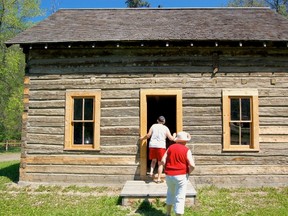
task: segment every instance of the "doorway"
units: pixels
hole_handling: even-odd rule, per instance
[[[150,89],[148,90],[141,90],[140,113],[140,135],[144,136],[152,125],[157,122],[157,118],[161,115],[165,116],[166,121],[165,125],[170,129],[171,134],[182,130],[182,90],[162,90]],[[149,170],[150,163],[148,155],[149,154],[149,150],[148,146],[149,140],[143,140],[140,145],[140,175],[141,179],[144,179],[148,170]],[[167,139],[166,143],[166,147],[170,147],[168,146],[172,143]]]

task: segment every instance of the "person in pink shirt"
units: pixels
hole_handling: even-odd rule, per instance
[[[177,216],[184,214],[185,201],[186,195],[187,183],[189,180],[189,174],[194,170],[195,166],[194,159],[193,159],[191,150],[185,145],[191,138],[190,134],[184,131],[177,133],[175,140],[174,138],[175,143],[170,146],[165,153],[161,161],[161,163],[165,166],[166,182],[168,188],[167,189],[166,205],[167,211],[167,216],[171,215],[172,206],[174,205],[174,210]]]
[[[158,163],[158,176],[156,182],[157,183],[161,183],[161,175],[163,171],[163,165],[161,164],[161,160],[166,150],[166,138],[167,138],[173,142],[174,138],[171,134],[169,128],[165,125],[165,117],[163,116],[159,116],[156,123],[151,126],[148,132],[145,136],[141,137],[140,140],[147,139],[151,138],[150,139],[149,144],[149,158],[151,161],[149,176],[153,177],[154,173],[154,169],[156,165],[157,161]]]

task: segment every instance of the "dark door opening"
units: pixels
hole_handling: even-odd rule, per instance
[[[176,120],[176,109],[177,105],[176,100],[176,95],[147,95],[147,132],[154,123],[157,123],[157,118],[161,115],[165,117],[166,121],[165,125],[168,127],[172,135],[176,130],[177,123]],[[150,166],[151,160],[149,160],[149,141],[151,140],[147,140],[147,171],[151,170],[150,169]],[[168,138],[166,141],[166,148],[167,148],[174,142],[171,142]],[[155,167],[155,170],[157,170],[157,167]]]

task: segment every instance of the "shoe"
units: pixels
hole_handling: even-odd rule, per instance
[[[164,183],[164,180],[156,180],[155,182],[156,184],[163,183]]]
[[[153,174],[147,173],[147,176],[151,178],[153,178]]]

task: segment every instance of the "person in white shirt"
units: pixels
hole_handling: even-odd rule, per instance
[[[161,162],[161,160],[166,151],[166,138],[167,138],[173,142],[175,137],[172,136],[168,127],[164,125],[165,123],[165,117],[163,116],[159,116],[156,123],[151,126],[147,134],[139,139],[141,139],[141,140],[150,138],[149,145],[149,158],[151,161],[149,176],[153,177],[155,167],[157,162],[158,162],[158,176],[156,182],[156,183],[160,183],[164,181],[161,180],[161,175],[163,171],[163,165]]]

